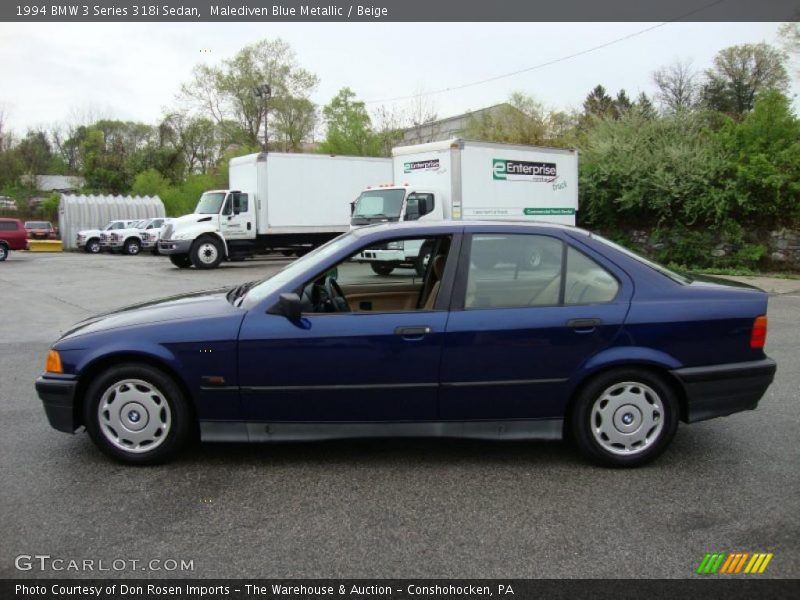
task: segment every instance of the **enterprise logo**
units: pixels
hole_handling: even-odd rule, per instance
[[[552,182],[557,176],[557,167],[556,163],[519,161],[503,159],[492,159],[492,166],[493,180],[541,182]]]

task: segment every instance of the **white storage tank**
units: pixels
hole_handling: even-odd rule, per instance
[[[143,196],[83,195],[62,194],[60,198],[59,213],[59,230],[64,250],[76,249],[76,236],[78,231],[89,229],[103,229],[109,221],[121,219],[139,219],[165,217],[165,210],[162,200],[157,196]]]

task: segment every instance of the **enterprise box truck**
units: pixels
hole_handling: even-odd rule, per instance
[[[393,183],[365,189],[354,203],[350,226],[356,227],[374,223],[411,220],[432,221],[447,219],[489,220],[493,219],[539,221],[574,225],[578,206],[578,155],[576,150],[472,141],[455,139],[440,142],[393,148]],[[399,241],[392,247],[358,256],[359,262],[368,262],[376,274],[387,275],[400,266],[415,268],[422,275],[430,250],[416,243],[407,243],[401,249]]]
[[[244,259],[254,254],[278,249],[301,254],[347,231],[349,227],[351,204],[368,183],[390,180],[392,172],[392,159],[312,154],[260,153],[231,159],[229,166],[229,189],[207,191],[202,195],[193,213],[172,220],[162,232],[157,248],[179,268],[195,267],[201,269],[215,268],[224,260]]]

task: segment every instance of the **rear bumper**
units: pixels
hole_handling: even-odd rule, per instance
[[[36,391],[43,403],[46,415],[51,426],[56,430],[70,433],[74,433],[78,426],[75,411],[75,393],[78,381],[70,379],[59,379],[40,377],[35,382]]]
[[[695,367],[673,370],[672,372],[682,384],[687,398],[687,408],[684,421],[690,423],[728,415],[742,411],[755,409],[774,378],[776,367],[775,361],[769,358],[757,361],[701,367]]]

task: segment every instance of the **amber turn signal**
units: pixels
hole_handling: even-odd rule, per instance
[[[754,349],[759,349],[764,347],[765,345],[767,333],[767,316],[763,315],[757,317],[754,322],[751,335],[750,346]]]
[[[50,349],[47,356],[45,370],[49,373],[63,373],[63,369],[60,356],[57,350]]]

